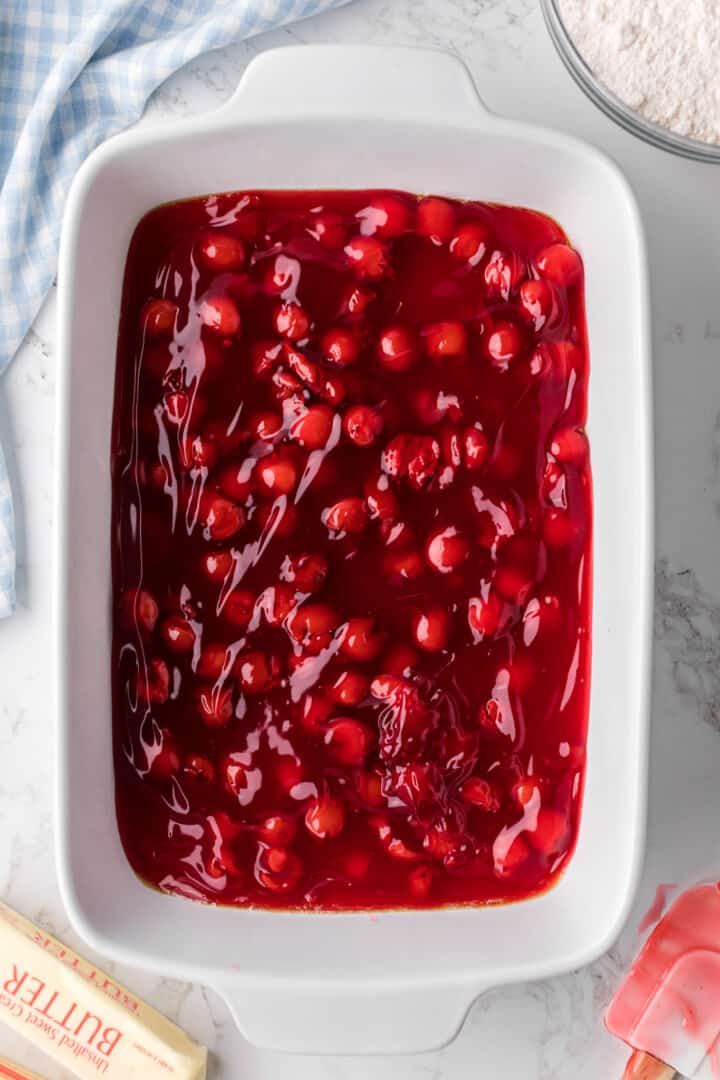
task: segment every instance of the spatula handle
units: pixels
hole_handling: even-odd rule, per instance
[[[636,1049],[628,1061],[622,1080],[672,1080],[677,1075],[676,1070],[648,1053]]]

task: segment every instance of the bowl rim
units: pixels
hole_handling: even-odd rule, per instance
[[[562,61],[578,86],[583,90],[587,97],[607,115],[627,131],[651,145],[685,158],[712,164],[720,164],[720,144],[707,143],[674,132],[653,121],[647,120],[629,106],[603,83],[595,74],[568,31],[557,0],[541,0],[541,7],[548,32]]]

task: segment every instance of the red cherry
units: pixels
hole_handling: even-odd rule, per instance
[[[459,790],[460,795],[463,800],[473,806],[489,812],[496,812],[500,807],[500,801],[495,790],[487,780],[473,776],[463,782]]]
[[[122,595],[120,603],[120,620],[124,629],[132,631],[137,627],[141,633],[150,634],[154,630],[159,614],[159,607],[153,595],[145,589],[131,589],[125,591]]]
[[[425,571],[425,563],[420,553],[414,550],[391,551],[386,554],[383,561],[383,568],[386,575],[390,578],[399,582],[404,581],[415,580],[423,575]]]
[[[175,329],[178,312],[178,307],[174,302],[164,299],[155,299],[147,302],[144,306],[141,313],[141,323],[148,336],[156,338],[167,338],[172,337]]]
[[[297,303],[283,303],[276,309],[273,320],[275,329],[279,334],[292,341],[302,340],[307,337],[310,327],[310,319],[304,309]]]
[[[365,405],[355,405],[348,410],[343,420],[343,426],[345,433],[350,440],[358,446],[365,447],[372,445],[377,439],[383,428],[383,417],[377,410]]]
[[[298,724],[307,734],[318,735],[334,710],[334,702],[318,690],[312,690],[304,695],[295,710]]]
[[[562,610],[558,597],[549,593],[541,597],[534,597],[528,602],[523,615],[523,642],[526,647],[530,646],[541,632],[545,633],[557,629],[562,623]]]
[[[407,467],[407,474],[410,485],[417,490],[424,488],[432,479],[436,471],[440,455],[440,447],[437,440],[427,435],[414,438]]]
[[[372,735],[368,728],[358,721],[349,717],[340,717],[329,722],[325,730],[324,742],[331,756],[342,765],[351,766],[357,766],[362,765],[370,750],[372,742]]]
[[[276,369],[281,359],[283,351],[283,345],[279,342],[271,340],[253,342],[250,352],[252,373],[259,378],[269,378]]]
[[[239,464],[229,464],[220,470],[217,480],[221,491],[230,499],[239,504],[245,503],[253,490],[254,482],[254,459],[250,458]]]
[[[522,776],[513,785],[511,789],[511,793],[514,799],[522,806],[527,806],[535,799],[539,805],[541,798],[541,790],[539,782],[532,777],[526,776]]]
[[[253,616],[255,605],[255,597],[253,593],[247,590],[235,590],[225,600],[222,613],[233,625],[243,629],[248,626]]]
[[[450,631],[450,617],[446,609],[438,607],[432,607],[414,616],[412,627],[414,640],[420,648],[427,652],[436,652],[445,649]]]
[[[276,658],[258,650],[253,650],[240,655],[236,661],[235,668],[243,691],[248,694],[255,695],[266,692],[274,683],[279,672],[279,665]]]
[[[573,285],[580,279],[583,268],[581,258],[577,252],[566,244],[556,243],[545,247],[536,257],[536,264],[541,275],[560,287],[567,288]]]
[[[553,808],[543,807],[539,811],[535,830],[528,830],[527,837],[534,848],[547,856],[557,855],[566,847],[569,836],[570,828],[569,823],[565,815]]]
[[[464,438],[464,463],[466,468],[473,470],[482,468],[487,458],[489,450],[489,443],[487,437],[478,425],[474,425],[465,429]]]
[[[342,867],[345,874],[353,881],[359,881],[366,877],[370,868],[371,858],[368,853],[361,851],[354,851],[346,855],[342,862]]]
[[[209,642],[203,645],[197,667],[197,674],[204,678],[214,680],[219,679],[223,672],[227,657],[226,647],[223,643]]]
[[[336,703],[346,707],[353,707],[360,704],[369,694],[369,680],[365,675],[358,671],[351,669],[346,669],[339,674],[332,685],[328,689],[328,693],[331,699]]]
[[[339,250],[345,245],[347,238],[347,230],[340,215],[331,211],[320,211],[312,216],[309,232],[326,250]]]
[[[350,290],[343,302],[342,309],[352,315],[361,315],[375,298],[375,294],[370,290],[361,288],[357,286]]]
[[[450,253],[460,260],[475,266],[482,260],[488,250],[489,240],[489,230],[485,225],[478,222],[472,222],[460,226],[451,240],[449,247]]]
[[[260,824],[257,831],[259,839],[266,844],[279,847],[289,847],[293,842],[297,834],[297,821],[288,814],[276,814],[266,817]]]
[[[567,497],[565,477],[565,473],[561,465],[553,460],[548,460],[544,469],[542,489],[545,499],[557,507],[567,508]]]
[[[528,692],[539,676],[536,665],[526,652],[517,651],[508,666],[510,690],[519,695],[523,695]]]
[[[168,374],[172,358],[169,349],[168,341],[163,341],[146,345],[143,351],[142,362],[143,371],[147,373],[151,378],[158,382],[163,382]]]
[[[184,425],[188,428],[192,426],[196,428],[201,425],[207,412],[207,401],[202,395],[195,393],[191,395],[183,390],[166,394],[163,403],[168,422],[176,426]]]
[[[214,540],[224,540],[233,536],[243,528],[246,518],[244,510],[236,503],[221,496],[207,493],[201,498],[200,509],[200,520],[204,525],[209,536]]]
[[[406,326],[392,326],[385,329],[378,338],[377,353],[380,362],[389,372],[398,373],[408,370],[415,362],[418,355],[418,346],[416,337]]]
[[[216,778],[216,772],[215,767],[211,761],[206,756],[195,753],[191,753],[185,756],[183,767],[183,773],[195,779],[204,781],[208,783],[213,783]]]
[[[306,651],[312,654],[316,654],[329,646],[333,633],[340,621],[336,612],[329,605],[320,603],[305,603],[296,609],[287,621],[286,628],[291,638]]]
[[[327,375],[324,380],[323,385],[319,392],[321,397],[332,405],[339,405],[344,399],[346,395],[345,387],[342,378],[337,375]]]
[[[170,691],[170,672],[166,663],[158,658],[153,658],[148,662],[145,676],[142,672],[138,672],[136,687],[138,698],[146,703],[159,705],[164,703],[168,700]]]
[[[405,548],[414,542],[416,534],[412,527],[406,521],[392,521],[387,520],[379,522],[379,532],[384,544],[386,547]]]
[[[186,469],[197,468],[204,468],[209,469],[213,468],[217,461],[217,448],[213,441],[203,436],[197,436],[188,438],[182,441],[179,448],[179,458],[181,466]]]
[[[303,864],[297,855],[282,847],[270,847],[260,843],[254,866],[254,878],[264,888],[271,892],[280,893],[286,893],[295,889],[303,875]]]
[[[432,887],[432,871],[430,867],[423,864],[413,869],[408,876],[408,885],[410,893],[415,901],[420,901],[426,899],[430,892]]]
[[[358,617],[347,620],[341,641],[341,651],[346,657],[361,662],[372,660],[379,654],[383,644],[383,635],[375,631],[375,620],[371,617]]]
[[[324,374],[319,365],[309,360],[305,354],[291,345],[286,345],[284,355],[290,370],[310,389],[316,393],[320,391],[323,385]]]
[[[321,516],[323,522],[328,529],[338,533],[355,535],[363,532],[368,523],[368,513],[363,499],[356,497],[348,497],[340,500],[323,511]]]
[[[192,652],[195,643],[196,633],[187,619],[177,615],[171,615],[163,621],[161,628],[162,637],[170,650],[179,653]]]
[[[298,473],[294,464],[289,458],[273,453],[260,460],[256,471],[258,475],[258,482],[264,491],[273,495],[287,495],[294,491],[298,481]]]
[[[454,233],[456,219],[455,210],[452,204],[444,199],[436,197],[427,197],[420,200],[417,207],[416,230],[418,234],[429,238],[436,245],[447,244],[451,239]]]
[[[281,577],[285,581],[293,584],[296,590],[302,593],[312,593],[320,590],[324,584],[327,577],[328,569],[327,559],[321,553],[305,553],[297,556],[287,556],[281,570]]]
[[[421,858],[420,854],[411,849],[394,833],[388,817],[382,814],[378,814],[368,818],[368,824],[374,829],[385,852],[392,857],[404,861],[415,861]]]
[[[294,291],[300,278],[301,272],[301,266],[298,260],[285,254],[278,254],[267,267],[266,288],[271,292],[287,294]]]
[[[146,484],[150,487],[163,492],[169,489],[169,475],[165,466],[159,463],[156,463],[148,467],[146,478]]]
[[[345,824],[345,810],[343,804],[332,796],[326,794],[312,800],[306,811],[305,818],[305,825],[309,832],[318,839],[333,839],[341,833]]]
[[[418,664],[419,656],[417,652],[409,646],[402,644],[398,644],[388,649],[383,658],[381,667],[385,671],[391,674],[396,675],[405,676]]]
[[[304,390],[302,382],[293,374],[288,371],[277,371],[272,377],[272,395],[276,401],[283,404],[283,410],[285,407],[284,403],[289,401],[292,406],[296,403],[301,403],[304,399]]]
[[[447,396],[441,391],[424,387],[417,390],[413,396],[413,408],[416,414],[423,424],[432,425],[444,419],[448,412]]]
[[[377,280],[384,277],[389,267],[389,260],[387,248],[381,241],[374,237],[360,235],[351,239],[344,249],[346,255],[352,264],[357,274],[361,279],[370,280]]]
[[[367,806],[378,810],[387,804],[382,792],[382,782],[381,777],[377,772],[359,770],[354,773],[353,781],[356,793],[360,801]]]
[[[439,573],[445,574],[453,572],[470,556],[470,545],[465,535],[454,526],[447,527],[435,530],[429,537],[425,549],[426,558],[430,566]]]
[[[327,362],[341,368],[349,366],[357,360],[360,352],[360,343],[357,333],[352,329],[340,326],[328,329],[322,336],[320,342],[321,351]]]
[[[326,446],[333,430],[334,410],[327,405],[313,405],[292,423],[289,430],[289,437],[307,449],[311,450],[320,449]]]
[[[203,325],[213,332],[222,337],[233,337],[239,333],[241,326],[241,316],[236,304],[230,297],[223,295],[216,295],[205,299],[199,305],[198,312]]]
[[[241,827],[222,811],[217,811],[205,819],[209,826],[211,846],[204,869],[209,877],[217,879],[237,878],[243,875],[243,870],[233,843],[241,833]],[[222,884],[227,884],[226,879]]]
[[[550,451],[557,461],[575,466],[580,466],[584,464],[587,458],[588,452],[587,438],[584,432],[576,428],[566,427],[556,431],[551,438]]]
[[[503,321],[495,324],[494,328],[487,338],[485,344],[487,354],[495,368],[500,371],[506,371],[511,364],[516,361],[523,349],[523,340],[519,328],[514,324],[508,321]]]
[[[354,215],[359,219],[361,234],[365,236],[376,236],[382,239],[394,239],[407,231],[410,225],[410,213],[406,204],[397,197],[389,195],[378,195],[373,197],[370,203]]]
[[[298,514],[296,507],[291,505],[279,506],[279,499],[274,502],[269,502],[259,507],[258,514],[258,521],[263,532],[272,528],[274,539],[293,535],[297,528]]]
[[[385,700],[390,699],[394,696],[412,690],[412,684],[406,679],[387,672],[383,672],[371,681],[371,692],[373,696],[381,700]]]
[[[526,267],[523,259],[514,252],[499,251],[494,251],[484,271],[484,279],[490,294],[500,295],[506,302],[527,275]]]
[[[258,599],[257,606],[261,608],[269,626],[280,627],[294,610],[297,606],[295,591],[292,586],[283,583],[267,587]]]
[[[367,480],[364,487],[364,494],[370,518],[383,521],[395,519],[399,511],[397,497],[391,489],[389,480],[387,475],[381,474]]]
[[[491,591],[484,596],[470,598],[468,602],[468,624],[476,640],[484,640],[494,637],[500,625],[504,610],[504,602],[495,592]]]
[[[224,349],[217,342],[200,340],[183,346],[180,354],[184,370],[185,383],[189,385],[202,379],[211,380],[221,375],[225,369],[226,357]],[[181,369],[175,368],[178,373]]]
[[[228,686],[220,687],[200,684],[196,691],[196,701],[200,717],[205,725],[210,728],[222,727],[226,725],[232,717],[234,709],[232,690]]]
[[[389,442],[381,454],[381,467],[387,475],[400,478],[407,475],[413,487],[419,490],[432,478],[436,470],[440,455],[440,447],[437,440],[429,436],[417,436],[400,434]]]
[[[529,279],[524,281],[520,287],[520,301],[531,320],[535,331],[539,331],[550,322],[554,320],[557,307],[555,295],[553,288],[548,282],[542,279]]]
[[[543,525],[543,535],[545,542],[549,547],[558,548],[568,546],[579,532],[578,527],[566,510],[554,508],[547,511]]]
[[[521,833],[512,840],[508,849],[504,851],[504,844],[501,853],[495,855],[494,862],[494,869],[497,876],[503,878],[511,877],[522,871],[530,855],[530,849],[524,837]]]
[[[240,269],[245,263],[245,249],[241,240],[228,233],[212,230],[202,236],[198,246],[198,256],[201,262],[209,269],[217,273]]]
[[[177,741],[171,731],[164,727],[161,731],[161,741],[149,762],[149,772],[156,778],[167,778],[177,773],[181,764]]]
[[[546,556],[543,546],[535,538],[525,534],[516,534],[508,539],[502,547],[494,579],[494,588],[503,598],[513,603],[523,603],[531,586],[542,578],[545,570]]]
[[[433,324],[425,328],[423,334],[426,351],[430,357],[437,360],[463,357],[467,351],[468,341],[467,330],[463,323],[454,321],[446,321]]]

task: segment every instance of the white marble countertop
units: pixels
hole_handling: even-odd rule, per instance
[[[499,1075],[508,1080],[603,1080],[622,1073],[623,1049],[602,1030],[601,1013],[637,942],[637,925],[659,882],[678,882],[720,864],[717,823],[720,819],[720,387],[720,221],[717,171],[647,147],[617,128],[585,99],[563,68],[546,33],[537,0],[354,0],[350,7],[196,60],[161,89],[150,108],[156,118],[210,109],[229,95],[250,57],[263,48],[306,42],[431,44],[455,52],[466,61],[488,106],[499,113],[568,130],[598,144],[618,160],[636,189],[647,226],[652,273],[658,516],[654,685],[649,836],[645,872],[635,911],[618,945],[592,967],[559,979],[489,993],[475,1005],[457,1041],[438,1053],[393,1059],[292,1058],[259,1051],[243,1042],[220,999],[201,987],[115,968],[117,975],[212,1049],[211,1080],[365,1080],[371,1070],[375,1080],[468,1080]],[[54,297],[50,299],[0,388],[0,422],[19,509],[19,613],[0,625],[0,897],[76,944],[58,895],[52,844],[52,703],[50,693],[50,551],[55,368]],[[1,1028],[0,1051],[56,1080],[66,1075]]]

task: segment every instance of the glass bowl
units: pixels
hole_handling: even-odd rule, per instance
[[[714,145],[680,135],[642,117],[602,84],[590,68],[567,31],[558,7],[558,0],[540,0],[548,30],[562,60],[575,81],[592,101],[605,113],[628,131],[655,146],[685,157],[705,162],[720,163],[720,145]]]

